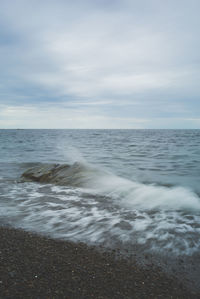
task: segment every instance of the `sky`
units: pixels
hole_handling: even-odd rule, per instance
[[[0,0],[0,128],[52,128],[131,129],[200,129],[200,20],[199,16],[200,6],[200,0],[83,0]]]

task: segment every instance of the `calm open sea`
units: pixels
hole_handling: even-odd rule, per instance
[[[90,244],[101,244],[108,246],[127,248],[131,251],[134,246],[139,246],[145,251],[177,255],[184,255],[191,256],[200,250],[200,130],[0,130],[0,223],[22,228],[28,230],[50,235],[52,237],[86,242]],[[19,183],[21,173],[40,162],[73,163],[78,162],[84,164],[88,170],[84,173],[85,177],[89,176],[85,188],[34,183],[30,182]]]

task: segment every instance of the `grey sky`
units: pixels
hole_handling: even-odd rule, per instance
[[[91,1],[37,0],[1,0],[0,7],[0,128],[7,128],[188,128],[200,128],[200,67],[200,54],[199,50],[200,40],[200,2],[196,0],[177,0],[103,1]]]

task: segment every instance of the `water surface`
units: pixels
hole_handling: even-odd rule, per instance
[[[199,181],[200,169],[200,130],[0,130],[0,220],[2,224],[7,224],[59,238],[86,242],[90,244],[101,244],[108,246],[125,248],[134,251],[135,246],[140,246],[145,251],[177,256],[191,256],[200,250],[200,185]],[[29,182],[19,184],[19,179],[22,173],[29,168],[40,163],[53,163],[73,163],[77,162],[84,166],[86,170],[82,175],[87,183],[83,187],[57,186],[49,184],[41,184]]]

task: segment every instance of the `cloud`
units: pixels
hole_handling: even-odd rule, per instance
[[[3,106],[2,104],[0,111],[0,126],[3,128],[13,128],[13,126],[17,128],[32,128],[32,124],[35,124],[34,128],[40,128],[51,129],[56,128],[60,129],[65,128],[87,129],[89,128],[96,129],[100,128],[105,129],[109,127],[113,129],[126,128],[143,128],[143,126],[147,121],[146,119],[136,118],[132,118],[114,117],[103,115],[98,111],[94,109],[88,109],[80,108],[76,109],[72,108],[60,107],[53,105],[51,107],[41,106],[38,107],[30,106],[21,107],[17,106]]]
[[[169,118],[177,117],[176,127],[183,127],[191,122],[189,126],[200,127],[196,119],[199,106],[198,100],[200,95],[199,86],[200,73],[199,66],[200,61],[199,46],[200,21],[198,16],[199,2],[194,0],[189,3],[185,1],[169,1],[162,3],[156,0],[128,1],[82,1],[46,0],[42,1],[34,0],[27,1],[23,0],[9,1],[2,0],[0,4],[0,61],[1,65],[0,78],[0,103],[9,110],[12,107],[17,107],[13,113],[16,117],[16,122],[1,119],[1,126],[21,126],[34,127],[39,125],[47,127],[44,121],[38,122],[37,113],[42,117],[39,107],[44,106],[49,116],[53,118],[56,126],[83,127],[101,126],[104,118],[104,125],[111,126],[114,121],[114,127],[138,127],[138,123],[143,127],[153,126],[159,127],[158,119],[163,117],[164,127],[169,127]],[[63,107],[68,119],[73,117],[74,121],[66,122],[59,120],[59,114]],[[59,113],[53,116],[48,104],[54,103],[54,110]],[[90,110],[95,107],[95,112]],[[35,116],[30,118],[25,115]]]

